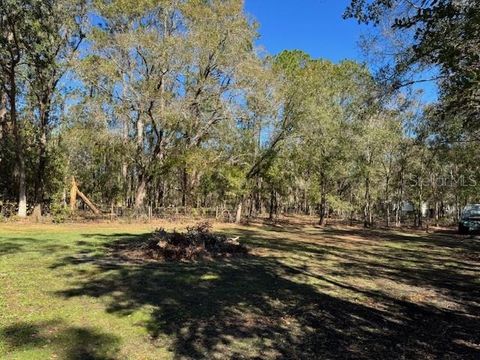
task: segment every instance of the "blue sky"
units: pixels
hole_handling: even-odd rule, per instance
[[[269,54],[276,54],[285,49],[291,50],[296,49],[303,50],[315,58],[325,58],[335,62],[348,58],[362,62],[364,59],[357,44],[360,35],[367,29],[365,25],[360,25],[354,20],[344,20],[341,16],[351,0],[245,0],[246,12],[252,16],[259,24],[260,37],[258,41],[258,45],[265,48]],[[434,101],[437,97],[436,86],[432,83],[423,83],[414,87],[418,89],[423,89],[424,93],[422,99],[426,102]]]
[[[320,57],[329,59],[336,62],[346,58],[362,60],[357,45],[358,37],[363,27],[352,20],[342,20],[342,14],[349,2],[348,0],[246,0],[246,12],[253,16],[260,24],[260,38],[258,42],[271,54],[275,54],[285,49],[301,49],[316,58]]]

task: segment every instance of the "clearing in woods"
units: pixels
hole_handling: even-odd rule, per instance
[[[250,256],[222,260],[178,263],[127,263],[112,259],[105,249],[114,242],[134,241],[146,236],[156,225],[120,224],[36,225],[0,224],[0,359],[73,359],[266,358],[310,359],[329,358],[381,359],[425,359],[429,358],[480,359],[480,240],[445,233],[427,234],[420,232],[375,231],[349,227],[328,227],[320,229],[304,223],[290,222],[280,226],[236,226],[217,224],[214,229],[240,238],[250,249]]]

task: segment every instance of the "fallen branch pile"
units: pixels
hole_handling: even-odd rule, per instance
[[[150,237],[144,241],[134,244],[134,248],[123,249],[122,254],[132,258],[140,258],[154,260],[194,260],[202,258],[229,257],[247,254],[248,250],[245,246],[239,243],[239,238],[230,238],[221,234],[215,234],[211,232],[211,225],[207,222],[203,222],[193,227],[187,227],[187,232],[169,232],[161,228],[152,233]]]

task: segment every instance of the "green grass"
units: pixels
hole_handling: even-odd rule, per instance
[[[172,358],[211,359],[241,358],[292,359],[346,358],[367,359],[422,359],[429,358],[480,359],[480,241],[447,234],[406,233],[373,231],[349,228],[327,228],[323,230],[298,224],[275,227],[223,227],[216,230],[240,236],[253,253],[249,257],[196,263],[123,263],[110,257],[106,248],[115,241],[135,241],[152,229],[152,225],[0,225],[0,359],[168,359]]]

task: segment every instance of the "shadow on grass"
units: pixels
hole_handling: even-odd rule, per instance
[[[255,246],[287,253],[302,253],[308,256],[311,268],[315,268],[314,264],[326,259],[334,260],[336,265],[308,273],[312,277],[327,281],[321,274],[342,278],[346,277],[371,280],[390,280],[400,285],[405,284],[436,291],[462,306],[467,313],[480,314],[480,240],[449,234],[410,234],[371,230],[344,228],[325,228],[315,237],[303,235],[308,241],[293,241],[287,238],[277,238],[272,241],[252,230],[242,230],[242,234]],[[319,242],[311,239],[318,239],[321,235]],[[296,269],[301,273],[303,269]]]
[[[465,311],[475,314],[480,314],[480,241],[451,234],[425,234],[421,236],[384,232],[353,232],[349,230],[336,229],[331,231],[326,235],[334,239],[356,236],[371,242],[342,251],[341,256],[346,260],[338,275],[348,272],[350,276],[362,278],[373,277],[387,279],[400,283],[432,289],[450,298],[464,307]]]
[[[68,248],[68,246],[59,245],[55,244],[51,244],[47,241],[40,240],[33,238],[27,238],[23,237],[15,238],[6,238],[0,237],[0,256],[11,255],[21,252],[23,253],[28,252],[43,254],[52,253],[56,251],[63,250]]]
[[[88,264],[95,265],[87,277],[72,278],[72,287],[57,294],[66,298],[85,296],[104,299],[107,303],[107,311],[124,317],[140,310],[148,311],[148,320],[141,324],[147,329],[152,340],[160,346],[167,346],[179,358],[201,359],[220,358],[259,358],[307,359],[330,358],[379,359],[430,358],[479,359],[480,326],[478,315],[440,309],[429,304],[417,303],[390,296],[388,292],[368,289],[343,281],[347,276],[370,277],[373,271],[384,271],[376,276],[386,276],[395,281],[420,281],[431,286],[444,287],[433,276],[434,268],[420,273],[412,278],[413,270],[400,264],[390,265],[388,258],[376,268],[360,253],[361,249],[335,245],[341,234],[325,232],[326,243],[293,241],[279,238],[270,240],[256,231],[238,230],[250,246],[269,248],[281,252],[286,259],[289,255],[308,254],[311,264],[288,264],[279,256],[255,256],[211,262],[188,263],[126,264],[106,256],[89,255],[89,241],[82,241],[80,255],[65,259],[53,267]],[[115,234],[105,236],[100,234],[107,250],[127,242],[144,240],[145,235]],[[355,295],[348,298],[332,295],[305,280],[305,276],[351,292]],[[315,267],[318,262],[333,254],[343,258],[350,266],[341,265],[330,271]],[[374,251],[373,256],[388,256],[389,248],[381,250],[373,246],[365,251]],[[470,279],[464,286],[472,288],[477,283]],[[407,252],[391,255],[402,258],[410,256]],[[335,280],[329,276],[337,271]]]
[[[4,339],[8,351],[24,351],[36,348],[44,348],[48,347],[55,353],[58,358],[65,360],[106,360],[115,359],[119,342],[117,338],[111,335],[102,333],[90,328],[68,326],[61,321],[51,321],[32,323],[20,322],[6,327],[0,330],[0,337]]]

